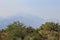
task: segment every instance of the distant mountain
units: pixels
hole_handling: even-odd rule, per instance
[[[5,18],[0,18],[1,19],[0,22],[0,29],[6,28],[6,26],[15,21],[19,21],[23,23],[28,26],[33,26],[35,28],[39,26],[43,23],[44,23],[45,20],[39,17],[30,15],[25,15],[27,16],[15,16],[4,19]]]
[[[53,18],[45,20],[48,22],[51,22],[60,23],[60,20],[59,20],[55,18]]]

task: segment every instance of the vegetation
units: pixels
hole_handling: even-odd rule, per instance
[[[45,22],[47,23],[43,24],[38,28],[36,28],[36,29],[30,26],[28,27],[19,22],[15,22],[11,24],[7,26],[8,27],[4,30],[5,29],[0,30],[0,40],[60,40],[60,25],[57,23],[49,22]]]

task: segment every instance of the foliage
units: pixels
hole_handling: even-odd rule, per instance
[[[46,22],[46,23],[41,25],[40,27],[35,29],[36,28],[32,28],[31,26],[28,27],[24,25],[18,21],[19,22],[13,22],[12,24],[8,25],[6,29],[4,30],[0,30],[0,40],[60,40],[60,25],[57,23],[50,22]]]

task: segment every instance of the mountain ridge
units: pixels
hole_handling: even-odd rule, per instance
[[[3,28],[1,29],[6,28],[6,26],[10,24],[15,21],[19,21],[23,23],[28,26],[33,26],[34,28],[40,26],[44,21],[45,20],[39,17],[34,16],[30,15],[32,16],[26,15],[28,16],[15,16],[4,19],[1,19],[0,24],[0,29]]]

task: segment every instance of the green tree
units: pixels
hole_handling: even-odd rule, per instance
[[[8,34],[7,35],[6,40],[16,40],[20,39],[23,40],[26,34],[26,28],[22,23],[18,22],[15,22],[13,23],[9,25],[8,25],[6,30]]]
[[[60,31],[60,25],[58,23],[48,22],[44,23],[46,24],[42,24],[42,26],[40,26],[39,34],[40,33],[43,37],[45,34],[45,38],[47,35],[47,39],[50,40],[51,37],[51,40],[59,40],[60,36],[59,37],[60,33],[59,35]],[[58,34],[58,35],[57,36],[57,34]]]

